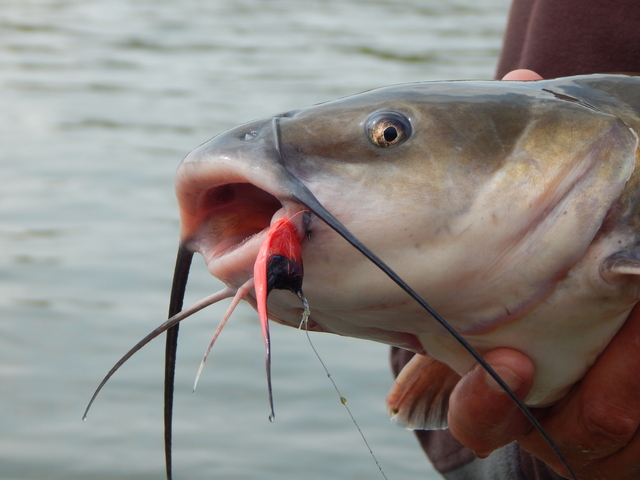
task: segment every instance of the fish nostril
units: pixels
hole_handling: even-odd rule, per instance
[[[224,205],[230,203],[235,199],[236,195],[236,191],[235,187],[231,184],[228,184],[210,189],[207,193],[206,200],[207,205],[212,207],[217,206]]]
[[[247,141],[249,141],[254,139],[258,136],[258,132],[254,130],[252,130],[248,132],[242,137],[242,140]]]

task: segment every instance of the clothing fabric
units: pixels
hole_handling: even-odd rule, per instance
[[[497,78],[501,78],[511,70],[522,68],[533,70],[545,78],[597,73],[640,73],[640,2],[634,0],[514,0],[512,4],[502,50],[497,70]]]

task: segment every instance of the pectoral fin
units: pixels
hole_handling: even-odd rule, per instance
[[[415,355],[400,372],[387,398],[388,409],[394,421],[408,429],[443,429],[448,427],[447,418],[450,394],[460,379],[460,376],[444,364],[428,356]]]
[[[630,250],[624,250],[616,253],[607,258],[603,263],[601,267],[601,274],[606,280],[614,282],[618,276],[640,276],[640,248],[637,247]]]

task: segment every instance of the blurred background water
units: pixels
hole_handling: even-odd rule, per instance
[[[163,479],[162,416],[163,340],[154,341],[117,373],[97,400],[87,423],[81,421],[82,412],[98,382],[120,355],[165,318],[177,240],[178,224],[172,177],[178,163],[188,151],[220,131],[252,119],[388,84],[441,79],[487,79],[493,76],[509,2],[501,0],[0,0],[0,477],[4,479]],[[240,306],[218,342],[194,396],[190,387],[203,352],[226,304],[213,307],[184,323],[181,331],[175,416],[175,477],[194,479],[363,479],[382,478],[301,332],[276,325],[272,330],[274,387],[277,421],[269,424],[261,336],[255,313],[246,305]],[[383,400],[392,382],[385,345],[315,334],[315,343],[352,409],[389,479],[438,478],[411,435],[388,421]],[[197,259],[186,301],[191,302],[221,287]]]

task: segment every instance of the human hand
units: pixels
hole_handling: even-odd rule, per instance
[[[527,69],[518,69],[510,72],[505,75],[501,80],[512,80],[523,81],[540,80],[543,78],[537,73]]]
[[[625,324],[581,381],[558,403],[548,408],[535,410],[535,415],[565,456],[580,480],[601,479],[629,480],[640,478],[640,409],[637,402],[640,394],[640,307],[636,307]],[[549,465],[561,475],[568,476],[567,471],[538,432],[532,427],[509,398],[477,364],[457,385],[450,399],[449,424],[452,433],[459,441],[482,457],[486,456],[492,451],[515,440],[525,449]],[[516,387],[515,392],[521,399],[528,393],[533,377],[533,366],[530,360],[520,352],[507,349],[497,349],[486,355],[486,360],[510,384]]]

